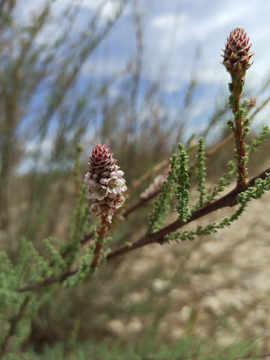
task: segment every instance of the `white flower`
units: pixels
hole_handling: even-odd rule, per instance
[[[117,196],[114,200],[114,205],[115,209],[117,209],[123,205],[125,199],[124,198],[122,195],[117,195]]]
[[[112,217],[114,213],[113,209],[110,209],[107,211],[108,215]]]
[[[90,180],[90,176],[89,171],[85,176],[84,183],[88,184],[89,180]]]
[[[116,177],[112,177],[107,180],[107,184],[108,190],[109,193],[113,193],[117,194],[121,192],[121,188],[123,184],[123,180]]]
[[[97,203],[93,203],[90,207],[90,211],[91,211],[93,212],[95,216],[99,216],[102,212],[101,208]]]
[[[110,224],[112,221],[113,214],[111,215],[107,215],[106,219],[107,219]]]
[[[88,182],[88,186],[93,187],[96,183],[96,181],[92,179]]]
[[[100,184],[105,185],[107,181],[107,179],[106,178],[102,178],[99,180]]]
[[[93,189],[89,186],[88,186],[85,192],[86,196],[87,199],[91,199],[92,197]]]
[[[117,170],[119,171],[116,171],[116,175],[118,178],[122,178],[124,174],[125,173],[121,170]]]
[[[121,188],[121,192],[125,192],[127,189],[127,187],[124,183]]]
[[[159,186],[163,184],[163,182],[167,180],[166,177],[166,175],[162,174],[158,175],[154,180],[154,185],[155,185]]]
[[[90,198],[98,200],[102,200],[107,196],[108,192],[108,188],[105,186],[101,185],[97,183],[97,184],[94,185],[92,189],[93,189],[93,191]]]

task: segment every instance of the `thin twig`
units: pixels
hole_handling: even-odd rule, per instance
[[[250,120],[255,117],[256,114],[265,106],[266,106],[266,105],[270,100],[270,95],[262,104],[262,105],[255,110],[250,117]]]

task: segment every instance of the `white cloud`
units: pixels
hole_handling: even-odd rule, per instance
[[[121,1],[119,0],[84,0],[83,2],[82,0],[82,5],[84,8],[88,8],[94,11],[96,11],[101,7],[100,19],[104,21],[106,21],[114,19],[117,14],[117,13],[121,7]]]
[[[183,21],[187,21],[187,17],[185,14],[184,16],[179,14],[167,14],[165,15],[161,15],[154,18],[153,19],[151,22],[151,26],[155,28],[160,28],[164,30],[171,29],[175,23],[178,17],[179,18],[181,19],[181,24]]]

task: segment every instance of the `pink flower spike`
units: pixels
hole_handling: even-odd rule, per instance
[[[92,204],[90,208],[91,212],[102,220],[102,218],[111,221],[113,215],[115,210],[123,205],[124,199],[121,194],[126,190],[125,180],[123,178],[124,172],[119,170],[119,166],[115,164],[117,162],[113,157],[113,153],[111,153],[109,148],[104,145],[99,144],[94,146],[89,157],[89,171],[85,181],[88,185],[86,193],[86,197],[92,200]]]

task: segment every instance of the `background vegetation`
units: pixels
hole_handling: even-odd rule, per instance
[[[227,107],[227,97],[217,103],[205,125],[189,141],[185,136],[189,122],[193,118],[198,98],[203,96],[194,72],[185,90],[169,110],[161,88],[163,81],[141,85],[142,73],[147,70],[144,48],[142,15],[136,1],[116,3],[117,11],[113,19],[100,27],[100,16],[104,3],[98,9],[86,28],[75,39],[70,35],[79,10],[75,2],[69,3],[58,12],[54,12],[54,2],[48,2],[35,13],[27,25],[21,25],[16,14],[17,1],[0,2],[0,237],[0,251],[6,251],[12,263],[16,262],[23,237],[32,242],[39,255],[47,256],[42,239],[53,236],[61,247],[70,237],[70,225],[78,194],[78,189],[87,171],[87,155],[92,146],[100,142],[111,148],[125,176],[130,191],[125,210],[129,210],[140,201],[140,195],[150,184],[156,175],[166,167],[173,147],[180,141],[192,147],[200,136],[206,137],[207,150],[215,149],[209,154],[207,176],[207,190],[226,169],[228,159],[232,158],[233,140],[229,135],[225,120],[230,117]],[[5,358],[48,359],[134,359],[188,359],[195,357],[202,359],[235,359],[247,356],[251,359],[257,348],[266,353],[269,349],[269,325],[262,314],[267,314],[270,287],[260,289],[262,296],[243,301],[247,294],[238,293],[245,279],[257,274],[257,268],[252,270],[245,264],[237,270],[237,250],[243,242],[249,244],[256,234],[267,253],[269,240],[267,234],[262,238],[260,229],[269,230],[267,219],[263,217],[258,233],[253,232],[259,224],[252,211],[238,227],[245,230],[239,239],[235,232],[218,235],[222,246],[216,243],[211,235],[203,241],[177,246],[155,245],[109,262],[94,276],[88,276],[82,284],[75,288],[51,289],[54,295],[41,306],[31,321],[20,350]],[[98,81],[93,77],[89,77],[87,83],[80,84],[82,66],[111,30],[126,7],[131,6],[136,48],[136,52],[121,73]],[[145,232],[150,206],[148,202],[137,211],[124,214],[128,219],[121,224],[121,213],[115,220],[115,226],[110,233],[114,240],[110,247],[116,248],[127,240],[132,241]],[[250,160],[251,175],[263,170],[270,145],[268,140]],[[269,84],[265,82],[256,94],[262,105],[249,108],[251,117],[255,117],[267,102],[265,90]],[[57,33],[48,43],[39,39],[57,22]],[[110,91],[117,81],[119,92],[111,98]],[[42,288],[34,301],[43,301]],[[219,291],[218,303],[209,296]],[[16,329],[8,341],[16,341]],[[221,297],[231,299],[226,307]],[[160,72],[166,72],[166,66],[161,63]],[[247,88],[246,98],[254,94]],[[195,154],[191,150],[190,158],[195,160]],[[258,134],[255,128],[250,139]],[[167,222],[176,216],[170,213]],[[256,344],[252,342],[255,337],[259,338]]]

